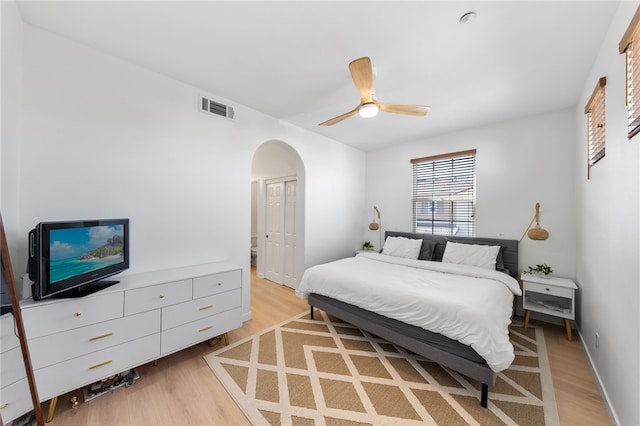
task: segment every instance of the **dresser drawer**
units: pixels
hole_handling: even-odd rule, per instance
[[[154,309],[157,309],[186,301],[192,299],[192,279],[178,281],[126,291],[125,294],[125,315],[129,315]]]
[[[0,389],[0,414],[5,425],[33,408],[28,382],[26,378],[12,384],[5,386]]]
[[[38,369],[61,362],[66,360],[110,347],[159,332],[160,310],[155,310],[105,322],[44,337],[28,340],[33,368]]]
[[[1,371],[0,378],[0,385],[5,386],[11,384],[21,379],[26,377],[26,372],[21,348],[19,346],[8,351],[3,351],[0,367]]]
[[[213,274],[211,275],[194,278],[193,298],[195,299],[239,288],[241,287],[241,270],[234,270],[231,271]]]
[[[19,346],[19,340],[16,334],[14,318],[12,314],[6,314],[0,318],[0,325],[1,329],[0,340],[0,351],[4,352]]]
[[[53,397],[89,384],[158,358],[160,346],[160,334],[158,333],[110,348],[89,354],[41,369],[34,370],[39,397],[41,401],[45,401]]]
[[[28,339],[39,337],[117,318],[123,317],[123,292],[117,292],[100,295],[93,295],[75,299],[64,299],[53,301],[40,305],[36,303],[26,308],[22,309],[22,313],[25,330]]]
[[[175,351],[212,338],[236,328],[238,328],[242,325],[241,314],[241,308],[236,308],[231,310],[167,330],[162,332],[162,342],[161,349],[162,355],[166,355]]]
[[[162,329],[165,330],[190,322],[241,306],[241,290],[237,289],[223,293],[198,299],[180,304],[167,307],[162,310]]]
[[[533,282],[526,281],[524,282],[525,292],[534,292],[538,293],[551,295],[559,297],[568,298],[572,298],[572,289]]]

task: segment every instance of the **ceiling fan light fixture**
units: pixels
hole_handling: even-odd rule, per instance
[[[359,107],[359,115],[364,118],[369,118],[373,117],[377,115],[379,111],[379,106],[375,103],[365,103]]]
[[[349,62],[349,69],[354,83],[360,95],[360,102],[358,106],[347,112],[320,123],[319,126],[330,126],[338,123],[350,117],[357,115],[366,118],[375,117],[379,112],[400,114],[416,116],[424,116],[428,111],[428,107],[419,105],[390,104],[379,102],[375,96],[375,90],[373,87],[374,71],[369,57],[363,57]]]

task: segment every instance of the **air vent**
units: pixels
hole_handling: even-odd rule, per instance
[[[199,106],[201,112],[213,114],[219,116],[228,118],[233,119],[234,115],[234,111],[232,107],[214,101],[209,98],[204,96],[200,96],[200,108]]]

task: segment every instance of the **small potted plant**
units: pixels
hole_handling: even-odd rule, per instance
[[[545,264],[537,264],[535,267],[529,266],[527,270],[524,271],[524,273],[529,274],[536,274],[544,278],[548,278],[551,273],[553,272],[551,267]]]
[[[374,246],[372,245],[370,241],[365,241],[363,244],[363,249],[368,251],[373,250]]]

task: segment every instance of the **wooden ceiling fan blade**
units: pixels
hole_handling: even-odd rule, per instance
[[[350,111],[346,113],[330,119],[326,121],[319,124],[321,126],[330,126],[340,122],[347,118],[356,114],[357,114],[359,109],[360,105],[359,106]]]
[[[369,57],[363,57],[352,61],[349,65],[349,67],[353,81],[361,96],[362,103],[370,102],[372,101],[373,85],[373,76],[372,65]]]
[[[401,114],[419,116],[425,116],[429,112],[430,108],[429,106],[417,105],[390,104],[389,104],[378,102],[379,108],[380,106],[380,111]]]

